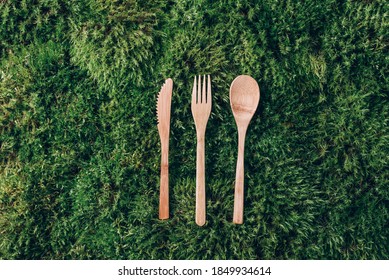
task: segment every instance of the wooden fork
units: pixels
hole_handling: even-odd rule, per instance
[[[196,224],[203,226],[206,220],[206,210],[205,187],[205,133],[207,122],[210,116],[212,100],[211,99],[211,85],[210,76],[208,75],[207,91],[206,88],[206,80],[204,74],[202,86],[201,88],[201,76],[198,77],[198,84],[195,77],[193,86],[191,108],[196,128],[197,140],[197,150],[196,173]]]

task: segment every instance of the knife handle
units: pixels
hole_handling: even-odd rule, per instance
[[[168,151],[168,146],[166,145],[162,145],[161,165],[160,184],[160,191],[159,212],[159,219],[168,219],[169,217],[169,172]]]

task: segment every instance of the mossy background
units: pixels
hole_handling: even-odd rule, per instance
[[[214,1],[68,0],[0,0],[0,259],[389,259],[389,163],[388,36],[388,1],[360,0],[259,1],[233,0]],[[252,75],[261,87],[260,105],[250,124],[246,140],[244,225],[232,225],[233,196],[237,150],[237,131],[229,103],[229,85],[238,74]],[[213,106],[207,129],[206,156],[207,204],[207,223],[203,228],[195,225],[195,129],[190,108],[191,88],[195,74],[212,74]],[[174,79],[170,147],[170,178],[171,220],[158,221],[160,147],[155,113],[156,97],[164,78]]]

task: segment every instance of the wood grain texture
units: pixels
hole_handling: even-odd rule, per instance
[[[158,128],[159,133],[160,137],[161,147],[161,163],[160,186],[159,213],[159,219],[169,219],[169,157],[169,146],[170,124],[171,100],[172,95],[173,83],[172,79],[168,78],[165,82],[160,91],[158,95],[157,106]]]
[[[248,126],[257,108],[260,97],[260,93],[258,84],[252,77],[245,75],[239,75],[232,83],[230,89],[230,103],[238,129],[238,155],[236,171],[234,203],[233,222],[236,224],[243,224],[244,193],[244,153],[245,139]]]
[[[206,127],[210,114],[212,105],[211,84],[210,76],[208,74],[208,79],[207,83],[204,75],[203,77],[203,82],[201,85],[201,76],[198,77],[198,83],[195,76],[193,86],[191,108],[196,128],[197,142],[196,173],[196,212],[195,216],[196,224],[203,226],[206,221],[206,201],[205,178],[205,135]]]

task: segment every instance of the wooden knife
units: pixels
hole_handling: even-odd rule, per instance
[[[169,164],[168,160],[169,148],[170,121],[171,105],[171,99],[172,95],[173,83],[172,79],[168,78],[163,85],[158,95],[157,104],[158,129],[160,137],[161,145],[161,162],[160,185],[159,215],[159,219],[169,219]]]

